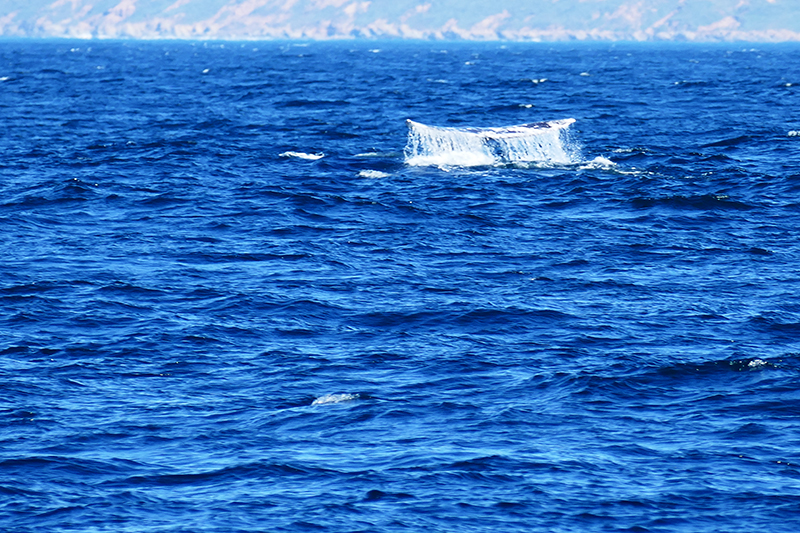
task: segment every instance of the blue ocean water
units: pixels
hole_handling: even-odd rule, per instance
[[[389,532],[798,531],[800,517],[800,46],[734,44],[699,45],[436,43],[185,43],[4,41],[0,50],[0,530],[19,532]]]

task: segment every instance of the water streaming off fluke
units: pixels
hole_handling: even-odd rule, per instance
[[[467,127],[460,128],[431,126],[408,120],[408,138],[405,150],[405,160],[408,165],[415,166],[490,166],[499,164],[536,162],[558,164],[570,164],[578,161],[577,150],[567,137],[567,129],[576,119],[566,119],[502,127],[481,128]]]

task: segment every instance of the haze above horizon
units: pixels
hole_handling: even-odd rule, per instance
[[[545,0],[532,3],[519,0],[471,1],[439,0],[141,0],[31,0],[23,5],[11,0],[0,0],[0,37],[110,39],[270,40],[279,39],[394,39],[506,41],[678,41],[701,42],[729,41],[772,42],[800,41],[800,10],[794,9],[790,0],[714,0],[701,2],[684,0]]]

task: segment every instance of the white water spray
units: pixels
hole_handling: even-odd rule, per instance
[[[576,149],[567,141],[566,130],[574,121],[574,118],[497,128],[459,128],[430,126],[407,120],[409,130],[405,154],[406,164],[414,166],[489,166],[498,164],[539,162],[557,164],[568,164],[576,162]]]

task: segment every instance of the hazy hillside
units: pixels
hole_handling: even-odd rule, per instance
[[[112,0],[12,0],[0,0],[0,37],[25,37],[236,39],[316,39],[371,38],[509,40],[671,40],[712,41],[717,40],[800,41],[800,11],[797,0],[496,0]]]

